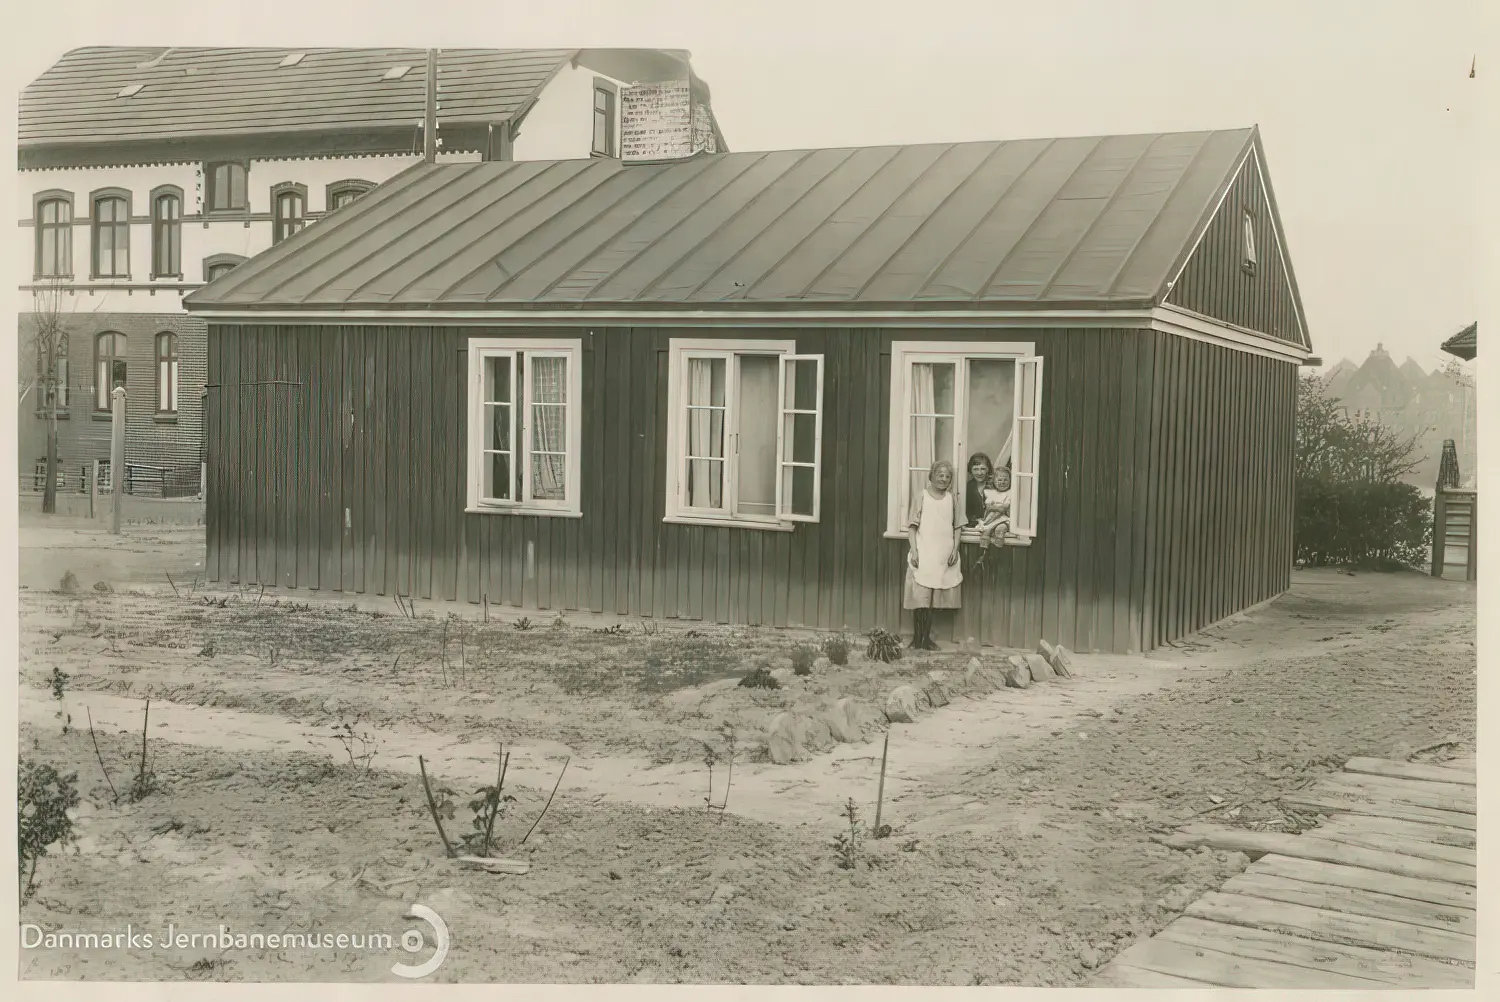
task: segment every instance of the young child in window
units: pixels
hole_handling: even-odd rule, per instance
[[[983,507],[983,514],[974,526],[980,536],[981,554],[975,566],[982,564],[988,548],[999,541],[1009,532],[1011,504],[1011,474],[1009,462],[1005,466],[995,469],[988,482],[978,488]]]

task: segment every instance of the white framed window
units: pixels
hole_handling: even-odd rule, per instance
[[[1248,272],[1252,272],[1256,269],[1258,262],[1254,219],[1248,211],[1243,214],[1242,225],[1243,244],[1242,249],[1242,268]]]
[[[952,463],[956,474],[954,491],[967,521],[980,519],[983,511],[968,511],[969,460],[982,452],[995,469],[1009,469],[1009,538],[1020,543],[1037,535],[1038,465],[1041,437],[1042,358],[1035,356],[1033,342],[892,342],[887,537],[903,537],[912,498],[922,490],[932,464],[942,458]],[[977,531],[966,528],[963,538],[977,541]]]
[[[816,522],[820,519],[823,389],[823,355],[797,355],[794,341],[711,340],[673,339],[669,354],[666,521],[790,530],[795,522]]]
[[[468,510],[472,512],[504,512],[581,517],[579,481],[581,473],[581,340],[475,338],[469,340]]]

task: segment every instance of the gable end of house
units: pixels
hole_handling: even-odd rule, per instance
[[[1305,315],[1286,247],[1283,228],[1267,178],[1258,135],[1251,140],[1209,218],[1166,291],[1165,304],[1234,327],[1311,350]]]

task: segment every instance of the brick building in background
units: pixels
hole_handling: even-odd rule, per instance
[[[126,486],[131,493],[161,497],[198,493],[204,394],[225,390],[206,385],[206,324],[182,310],[181,298],[422,160],[426,52],[420,49],[90,48],[71,51],[24,90],[19,108],[20,228],[31,252],[19,287],[34,309],[20,316],[20,473],[23,492],[43,488],[48,385],[35,331],[49,313],[67,330],[67,349],[57,368],[60,477],[66,491],[85,491],[91,461],[109,459],[111,387],[127,387]],[[466,50],[438,53],[438,162],[601,158],[672,159],[726,149],[705,85],[694,74],[686,51],[614,49]],[[561,179],[537,181],[538,197]]]

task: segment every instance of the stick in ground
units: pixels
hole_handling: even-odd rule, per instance
[[[886,770],[890,731],[887,729],[883,746],[877,798],[877,805],[874,834],[878,838],[882,838],[889,834],[889,828],[881,825],[881,820],[883,804],[883,789]]]
[[[558,789],[571,757],[569,756],[565,761],[554,788],[542,810],[538,817],[521,841],[521,844],[524,844],[545,815]]]
[[[446,853],[450,858],[456,855],[455,851],[444,830],[431,792],[423,758],[419,754],[419,768],[429,809],[445,848]]]

